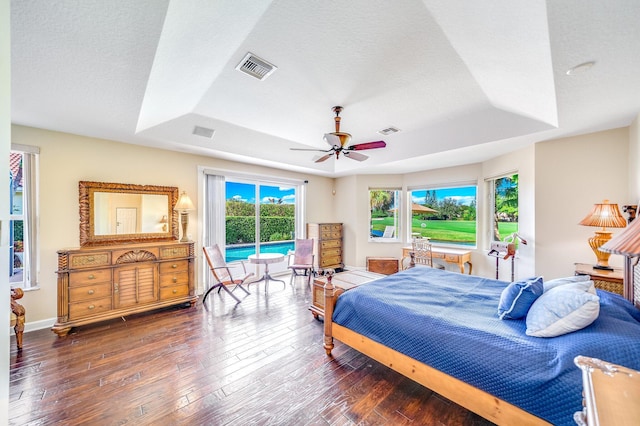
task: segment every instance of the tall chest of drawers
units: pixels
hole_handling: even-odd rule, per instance
[[[317,270],[330,268],[340,272],[344,266],[343,259],[343,243],[342,239],[343,231],[342,223],[307,223],[307,238],[314,240],[314,246],[313,250],[314,256],[314,268]]]
[[[158,242],[150,243],[58,250],[58,319],[51,330],[62,337],[73,327],[168,306],[189,303],[192,307],[197,300],[194,284],[194,242]]]

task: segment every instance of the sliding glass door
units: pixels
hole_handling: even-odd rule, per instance
[[[207,209],[205,242],[210,243],[217,243],[224,248],[227,262],[247,259],[249,255],[257,253],[276,253],[287,254],[289,250],[293,250],[296,236],[301,239],[304,235],[303,204],[304,190],[304,183],[299,181],[280,180],[271,178],[256,178],[230,174],[223,176],[207,176]]]

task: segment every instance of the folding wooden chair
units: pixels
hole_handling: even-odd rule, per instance
[[[231,270],[227,264],[218,245],[214,244],[213,246],[207,247],[203,247],[204,254],[214,278],[217,282],[207,290],[203,298],[203,303],[205,302],[207,297],[212,290],[216,289],[217,287],[219,292],[222,288],[239,303],[242,302],[226,287],[231,285],[235,286],[233,290],[238,287],[243,290],[246,294],[250,294],[249,291],[242,286],[246,281],[246,280],[254,275],[253,273],[247,273],[244,263],[242,263],[244,274],[241,278],[234,278],[232,275]]]
[[[308,286],[310,282],[313,271],[313,263],[314,259],[313,250],[313,239],[295,239],[295,250],[293,254],[293,262],[290,257],[290,263],[287,268],[291,270],[290,286],[291,284],[292,286],[296,277],[306,275]]]

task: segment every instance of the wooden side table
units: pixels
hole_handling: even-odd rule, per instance
[[[386,275],[360,270],[348,271],[338,273],[333,275],[332,282],[335,288],[335,294],[338,295],[346,291],[361,285],[385,276]],[[324,287],[327,281],[327,277],[323,276],[319,276],[313,281],[312,298],[312,303],[309,309],[317,320],[320,315],[324,317],[325,301]]]
[[[618,294],[623,295],[623,278],[624,276],[622,268],[616,268],[612,271],[599,269],[595,269],[592,264],[575,263],[575,275],[589,275],[594,282],[595,287],[601,289]]]

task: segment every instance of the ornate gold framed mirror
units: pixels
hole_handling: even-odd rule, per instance
[[[79,181],[80,246],[88,246],[157,241],[170,241],[178,239],[178,215],[173,209],[178,198],[178,188],[174,187]]]

